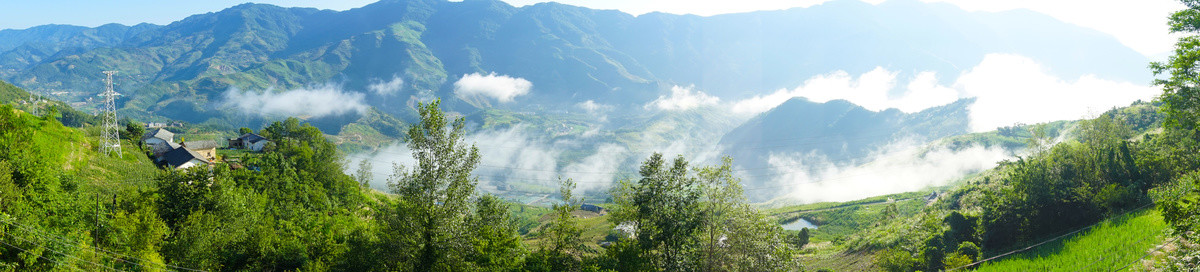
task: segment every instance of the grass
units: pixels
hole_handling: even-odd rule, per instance
[[[616,227],[612,222],[608,222],[608,214],[597,214],[593,212],[576,210],[570,213],[575,215],[579,227],[583,229],[583,234],[580,235],[584,245],[596,252],[601,252],[600,243],[605,241],[605,237]],[[524,242],[528,248],[539,248],[544,246],[540,230],[550,223],[554,218],[554,213],[550,212],[545,212],[538,220],[538,224],[524,236]]]
[[[1063,239],[1045,244],[1026,252],[985,263],[979,267],[978,271],[1111,271],[1135,262],[1144,255],[1146,251],[1160,244],[1168,227],[1157,210],[1150,209],[1131,213],[1107,220],[1090,229]]]
[[[930,191],[921,191],[880,196],[846,202],[825,202],[783,207],[763,210],[764,212],[774,217],[778,223],[785,224],[802,218],[818,225],[817,229],[811,231],[811,242],[834,241],[864,230],[869,229],[885,219],[883,212],[886,207],[895,204],[898,212],[897,217],[907,217],[917,214],[925,205],[924,197]]]

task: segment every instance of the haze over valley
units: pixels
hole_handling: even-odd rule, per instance
[[[741,4],[616,1],[424,0],[315,1],[285,2],[266,0],[240,4],[222,2],[146,4],[137,9],[162,13],[134,18],[105,17],[110,7],[70,4],[59,17],[12,14],[0,22],[0,105],[0,175],[0,203],[24,203],[0,209],[0,241],[17,243],[0,249],[0,271],[96,268],[189,270],[614,271],[843,271],[1046,270],[1107,253],[1060,248],[1074,242],[1133,251],[1100,262],[1111,270],[1128,260],[1156,272],[1200,263],[1159,256],[1135,258],[1155,245],[1171,256],[1190,254],[1167,237],[1190,240],[1190,206],[1172,201],[1194,194],[1195,143],[1194,36],[1199,8],[1192,2],[1103,3],[1069,0],[999,3],[946,0],[879,0],[747,1]],[[53,230],[70,242],[139,255],[126,259],[65,249],[55,257],[26,250],[44,245],[15,222]],[[58,224],[35,221],[76,207],[62,203],[83,203]],[[47,14],[46,5],[15,4],[29,14]],[[988,263],[990,257],[1011,255],[1022,261]],[[1023,252],[1052,241],[1059,248]],[[91,8],[96,17],[65,16]],[[142,246],[130,241],[143,233],[150,239]],[[224,227],[241,233],[213,235]]]

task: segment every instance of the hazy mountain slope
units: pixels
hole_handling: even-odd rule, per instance
[[[155,29],[161,26],[149,24],[141,24],[133,26],[126,26],[118,24],[108,24],[93,28],[65,25],[46,25],[18,30],[8,29],[0,31],[0,65],[6,68],[0,72],[6,75],[19,69],[24,69],[64,50],[75,51],[89,50],[94,48],[118,46],[127,39],[143,32]]]
[[[119,70],[120,90],[127,95],[119,103],[123,114],[148,118],[158,116],[196,122],[238,114],[221,108],[222,96],[230,87],[256,91],[271,89],[276,92],[332,82],[346,91],[366,93],[368,103],[389,114],[404,116],[415,99],[433,96],[448,98],[444,106],[467,114],[481,107],[539,109],[534,105],[567,106],[587,100],[635,110],[675,85],[696,85],[696,89],[731,100],[799,84],[810,77],[840,69],[856,74],[881,66],[900,72],[938,71],[943,82],[978,63],[986,53],[1017,53],[1043,62],[1050,70],[1068,77],[1085,73],[1140,82],[1149,77],[1142,68],[1147,59],[1106,35],[1029,12],[969,13],[949,5],[896,0],[877,5],[845,0],[804,8],[702,17],[653,13],[635,17],[625,13],[546,3],[517,8],[496,0],[441,1],[437,0],[387,0],[343,12],[245,3],[222,11],[195,15],[169,25],[130,27],[121,38],[105,38],[70,48],[43,48],[35,59],[18,48],[59,35],[52,31],[22,31],[23,38],[0,42],[0,76],[36,93],[67,92],[57,98],[66,101],[84,101],[100,91],[101,70]],[[486,97],[455,98],[453,83],[464,74],[492,72],[531,80],[534,90],[510,103],[498,103]],[[365,91],[368,85],[396,77],[405,81],[399,94],[376,94]],[[106,27],[71,31],[109,33]]]
[[[974,99],[963,99],[951,104],[932,108],[917,113],[907,114],[895,109],[875,112],[843,100],[835,100],[823,103],[816,103],[803,98],[793,98],[773,109],[752,118],[723,136],[719,142],[735,160],[735,164],[754,169],[765,168],[769,154],[817,154],[836,162],[860,160],[883,146],[902,140],[914,140],[918,143],[971,132],[968,125],[968,107],[973,103]]]

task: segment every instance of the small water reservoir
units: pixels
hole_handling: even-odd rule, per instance
[[[814,229],[818,229],[818,226],[802,218],[799,218],[794,221],[783,224],[783,228],[787,230],[800,230],[804,228]]]

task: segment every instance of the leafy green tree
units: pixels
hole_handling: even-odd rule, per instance
[[[493,195],[487,194],[476,199],[475,214],[468,222],[471,232],[471,244],[474,250],[468,259],[475,264],[476,268],[485,271],[509,271],[518,269],[522,262],[525,251],[521,237],[518,232],[515,220],[510,216],[507,203]]]
[[[398,198],[394,215],[386,218],[396,264],[400,270],[415,271],[449,271],[466,269],[460,266],[474,249],[466,236],[471,232],[467,230],[471,200],[478,179],[470,175],[479,163],[478,149],[463,142],[465,122],[462,118],[450,121],[439,108],[440,100],[427,104],[421,104],[418,108],[421,121],[407,129],[407,144],[417,163],[410,172],[398,165],[389,180],[389,185]]]
[[[697,182],[701,188],[700,211],[701,226],[698,234],[701,248],[698,256],[702,271],[778,271],[789,270],[794,267],[790,257],[793,249],[785,238],[782,228],[753,209],[745,198],[740,179],[736,178],[733,174],[732,160],[727,157],[718,165],[695,168]],[[805,228],[803,238],[795,237],[803,240],[799,247],[807,243],[808,233]]]
[[[608,257],[616,260],[619,271],[648,270],[679,271],[768,271],[789,270],[795,268],[790,256],[793,250],[785,239],[782,228],[753,209],[744,198],[740,180],[732,175],[732,162],[727,157],[721,165],[696,168],[690,173],[687,161],[681,157],[674,159],[669,166],[660,154],[654,154],[642,164],[640,180],[636,183],[625,181],[612,193],[616,205],[609,219],[632,230],[631,239],[623,239],[609,249]]]
[[[144,124],[134,121],[130,120],[126,122],[124,138],[135,142],[139,140],[145,133]]]
[[[370,183],[372,176],[373,164],[367,159],[363,159],[359,164],[354,176],[355,180],[364,188],[370,188]]]
[[[686,271],[695,270],[698,264],[694,248],[698,246],[697,234],[701,227],[701,189],[695,178],[688,175],[688,163],[682,156],[678,157],[668,166],[660,153],[655,153],[642,164],[640,171],[641,179],[633,184],[624,181],[614,194],[614,200],[618,206],[610,215],[614,223],[631,225],[636,229],[634,239],[641,256],[660,270],[671,271]]]
[[[810,239],[810,233],[808,228],[802,228],[801,230],[792,232],[787,234],[786,237],[787,243],[791,244],[794,248],[798,249],[802,248],[809,243]]]
[[[246,134],[253,133],[253,130],[249,128],[245,127],[242,127],[238,129],[239,136],[242,135]]]
[[[956,251],[960,255],[968,257],[972,262],[980,257],[981,252],[979,247],[975,243],[971,242],[962,242],[958,247]]]
[[[542,230],[543,243],[542,248],[535,252],[532,260],[526,264],[526,270],[535,271],[580,271],[587,249],[581,237],[583,230],[578,221],[572,213],[583,203],[572,195],[576,184],[572,179],[560,179],[560,195],[563,200],[562,204],[553,204],[553,219]]]
[[[1175,54],[1169,57],[1166,62],[1155,62],[1149,65],[1156,76],[1167,76],[1156,80],[1154,84],[1162,86],[1163,92],[1159,99],[1163,103],[1162,109],[1166,114],[1165,126],[1192,129],[1197,127],[1197,123],[1200,119],[1200,85],[1200,71],[1195,64],[1200,62],[1200,36],[1196,36],[1200,31],[1200,1],[1194,0],[1180,0],[1187,8],[1177,11],[1170,16],[1169,23],[1171,33],[1187,35],[1178,40],[1175,47]]]

